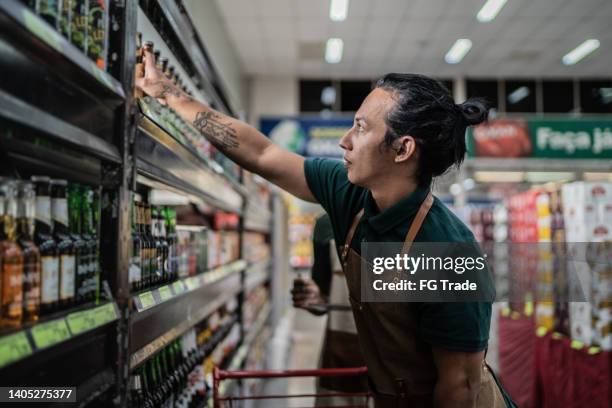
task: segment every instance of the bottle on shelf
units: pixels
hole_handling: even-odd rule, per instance
[[[138,225],[138,203],[134,202],[132,206],[132,218],[131,222],[132,228],[132,247],[131,260],[129,270],[129,282],[132,291],[139,291],[142,280],[141,245],[140,233]]]
[[[161,251],[162,282],[166,282],[170,281],[169,262],[169,245],[166,236],[166,224],[165,219],[162,207],[156,208],[156,213],[158,236],[160,241]]]
[[[31,6],[38,15],[44,20],[51,25],[54,29],[59,30],[60,26],[59,24],[61,15],[61,6],[62,2],[59,0],[38,0],[34,1],[30,1]]]
[[[60,6],[59,29],[60,32],[69,42],[71,37],[72,11],[71,4],[72,0],[60,0]]]
[[[87,31],[87,53],[90,59],[93,60],[100,69],[106,69],[108,36],[108,0],[89,0]]]
[[[149,285],[155,285],[159,283],[161,279],[161,267],[160,263],[161,257],[161,244],[157,237],[157,232],[154,223],[154,219],[152,216],[152,208],[149,204],[144,204],[144,221],[146,232],[150,247],[150,268],[151,266],[149,281]]]
[[[96,245],[96,249],[94,261],[95,266],[92,275],[91,290],[94,294],[95,301],[98,302],[100,298],[100,289],[101,267],[100,257],[101,225],[102,203],[102,191],[101,186],[92,190],[93,193],[91,210],[93,226],[90,234],[92,235]]]
[[[51,211],[53,222],[53,234],[57,243],[59,258],[59,298],[60,308],[67,308],[73,305],[75,300],[76,258],[75,250],[73,242],[70,237],[69,220],[67,198],[67,180],[52,179],[50,183],[51,185]]]
[[[172,209],[166,206],[164,213],[165,223],[167,230],[168,254],[168,267],[170,280],[176,280],[178,277],[178,239],[176,231],[176,212]]]
[[[0,224],[0,271],[1,275],[0,306],[0,329],[18,328],[22,323],[23,313],[23,257],[22,252],[16,240],[17,196],[17,187],[14,180],[4,180],[0,185],[0,209],[2,217]]]
[[[151,235],[153,239],[154,247],[155,270],[154,279],[154,284],[158,284],[162,282],[163,278],[163,247],[161,238],[159,234],[158,221],[157,208],[153,206],[148,206],[148,223],[151,229]]]
[[[57,245],[52,235],[53,231],[52,222],[50,188],[50,178],[46,176],[32,176],[31,181],[35,187],[35,235],[34,240],[39,250],[41,258],[41,296],[40,311],[42,315],[54,312],[58,309],[59,303],[59,273],[60,263]]]
[[[152,256],[154,248],[153,243],[146,227],[146,220],[144,204],[138,202],[139,216],[139,226],[141,242],[141,262],[144,268],[142,278],[141,289],[148,287],[152,284],[154,269],[154,257]]]
[[[81,235],[86,244],[87,260],[88,258],[87,267],[88,272],[86,275],[86,281],[84,293],[84,301],[89,302],[94,301],[96,297],[97,282],[100,271],[98,255],[98,243],[97,230],[95,222],[95,194],[92,188],[84,185],[81,190],[81,201],[83,205],[82,214],[82,224]]]
[[[82,228],[82,218],[84,206],[82,202],[82,196],[80,190],[80,186],[76,184],[71,184],[68,188],[68,203],[69,223],[70,237],[73,241],[73,245],[75,258],[75,280],[74,284],[75,302],[79,304],[84,302],[86,298],[88,290],[88,285],[90,261],[90,257],[88,251],[87,243],[81,234]]]
[[[23,257],[23,318],[24,322],[34,322],[38,320],[40,313],[40,288],[41,284],[40,255],[40,251],[33,241],[35,210],[36,206],[34,186],[28,182],[18,182],[17,228],[17,240],[22,251]]]
[[[71,15],[70,38],[71,41],[80,51],[87,52],[87,31],[88,9],[88,0],[71,0]]]

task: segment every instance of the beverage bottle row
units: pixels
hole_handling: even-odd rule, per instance
[[[177,251],[178,243],[176,231],[176,212],[170,208],[151,206],[145,203],[135,202],[132,208],[132,254],[129,272],[129,282],[132,290],[137,291],[157,285],[174,281],[178,278],[179,260]]]
[[[156,355],[149,359],[132,374],[130,386],[130,407],[158,407],[181,408],[202,407],[212,394],[212,382],[210,376],[212,372],[205,367],[215,365],[211,357],[223,349],[229,337],[233,337],[239,333],[238,316],[234,313],[228,312],[225,308],[221,308],[208,318],[188,331],[179,339],[173,342]]]
[[[108,14],[109,0],[23,0],[29,7],[44,20],[65,37],[77,48],[82,51],[102,69],[106,69],[108,49]]]
[[[36,322],[40,316],[97,299],[100,273],[99,260],[99,238],[100,203],[99,192],[87,186],[70,184],[65,180],[51,179],[45,176],[33,176],[30,181],[7,179],[0,180],[0,329],[15,328],[26,322]]]

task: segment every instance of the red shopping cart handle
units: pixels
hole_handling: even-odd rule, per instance
[[[250,371],[246,370],[240,371],[231,371],[221,370],[215,367],[214,372],[214,378],[219,380],[228,379],[259,378],[301,377],[326,377],[355,376],[367,374],[367,367],[361,366],[362,367],[340,368],[303,369],[301,370],[270,370]]]

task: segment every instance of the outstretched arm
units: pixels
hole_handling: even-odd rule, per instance
[[[150,50],[145,50],[144,74],[137,73],[136,85],[144,92],[152,97],[162,100],[185,120],[191,123],[218,149],[236,163],[249,171],[258,174],[281,188],[302,199],[309,201],[316,202],[307,184],[304,172],[304,157],[278,147],[252,126],[221,113],[191,98],[158,71],[155,66],[154,57]]]

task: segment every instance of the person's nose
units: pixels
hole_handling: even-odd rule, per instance
[[[339,145],[342,149],[347,150],[351,150],[352,148],[352,144],[350,138],[352,127],[350,130],[346,132],[340,140]]]

